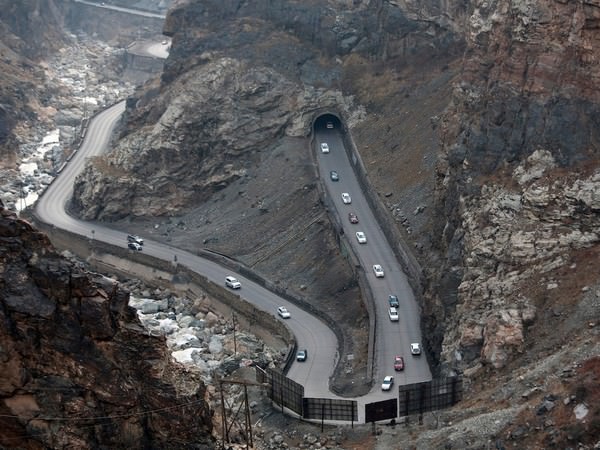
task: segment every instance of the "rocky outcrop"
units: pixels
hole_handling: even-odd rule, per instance
[[[246,174],[248,165],[258,158],[259,154],[284,135],[303,131],[311,118],[303,113],[327,104],[342,108],[344,99],[330,92],[310,89],[302,90],[272,70],[265,68],[254,68],[247,64],[227,58],[212,59],[207,55],[206,64],[180,78],[165,90],[160,102],[151,102],[136,112],[148,118],[156,116],[156,120],[123,137],[108,156],[89,165],[75,183],[75,206],[86,219],[118,219],[125,216],[162,215],[173,215],[192,205],[204,202],[213,194]],[[346,100],[348,113],[352,116],[350,100]],[[303,111],[295,110],[298,105]]]
[[[167,18],[164,33],[173,37],[170,55],[166,62],[161,85],[149,87],[129,100],[124,128],[119,141],[105,159],[92,162],[78,180],[74,194],[75,209],[86,219],[116,220],[127,216],[158,216],[172,215],[205,202],[215,193],[246,174],[245,167],[258,161],[258,152],[267,151],[285,136],[306,136],[319,112],[336,112],[350,128],[362,117],[364,109],[355,102],[351,92],[344,92],[339,87],[358,74],[345,73],[344,61],[357,55],[366,59],[406,61],[414,54],[443,54],[461,51],[461,37],[452,32],[462,15],[456,11],[457,22],[451,22],[447,11],[432,5],[403,5],[387,2],[341,2],[330,7],[298,1],[253,3],[237,2],[192,1],[173,7]]]
[[[205,401],[205,386],[194,373],[184,370],[170,359],[163,339],[149,336],[136,318],[135,311],[127,306],[129,295],[114,280],[88,273],[64,259],[53,250],[46,236],[32,228],[28,223],[18,219],[0,205],[0,318],[2,325],[0,329],[0,440],[2,446],[25,448],[58,448],[75,445],[79,448],[118,447],[186,448],[182,441],[195,448],[212,448],[210,412]]]
[[[433,325],[445,330],[444,338],[437,332],[443,362],[458,370],[476,366],[479,361],[497,368],[505,366],[536,340],[528,334],[528,327],[551,304],[570,304],[572,298],[577,299],[585,281],[594,282],[586,273],[570,294],[561,290],[562,277],[575,271],[580,260],[598,245],[599,221],[597,200],[600,190],[596,150],[599,145],[598,124],[600,95],[595,87],[600,71],[596,26],[600,3],[525,2],[499,1],[476,3],[469,22],[468,49],[463,60],[464,74],[454,93],[453,106],[447,113],[441,130],[444,143],[443,153],[437,167],[438,189],[433,239],[444,261],[441,274],[456,273],[453,282],[431,287]],[[558,292],[569,297],[569,301],[556,299]]]

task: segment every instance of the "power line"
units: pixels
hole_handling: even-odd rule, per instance
[[[100,420],[117,419],[121,418],[141,416],[158,412],[168,411],[174,409],[204,402],[203,399],[180,404],[173,406],[148,410],[125,414],[120,414],[109,416],[85,417],[74,418],[64,417],[57,418],[47,417],[35,417],[35,420],[60,421],[69,422],[83,420]],[[0,442],[14,441],[29,438],[36,438],[57,434],[53,431],[36,434],[29,434],[12,437],[0,437]],[[6,415],[0,414],[0,418],[8,418],[19,419],[21,416],[13,415]],[[91,428],[97,426],[97,424],[90,425],[78,426],[78,429]]]
[[[167,407],[124,414],[120,414],[109,416],[83,417],[33,417],[30,419],[50,421],[66,421],[93,420],[115,419],[120,418],[140,416],[157,412],[167,411],[203,402],[205,401],[202,399]],[[0,418],[9,418],[18,419],[22,416],[14,415],[8,415],[0,414]]]

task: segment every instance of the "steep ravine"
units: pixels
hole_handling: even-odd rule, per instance
[[[159,85],[147,86],[129,100],[120,137],[106,157],[94,160],[76,182],[73,206],[83,218],[110,221],[112,225],[189,249],[204,248],[230,255],[308,300],[325,313],[339,317],[348,325],[342,355],[354,354],[353,372],[337,380],[339,392],[357,388],[356,378],[364,379],[366,355],[366,313],[350,267],[341,255],[331,223],[318,196],[316,173],[310,153],[310,129],[321,113],[337,113],[351,129],[370,119],[364,107],[376,111],[384,106],[393,115],[387,127],[400,127],[404,117],[394,114],[392,98],[402,101],[419,84],[431,99],[428,109],[407,102],[425,117],[440,115],[448,102],[447,91],[455,70],[447,67],[461,52],[460,40],[454,39],[450,28],[431,30],[434,13],[426,19],[408,19],[400,8],[387,3],[341,7],[323,9],[315,2],[289,2],[284,9],[226,5],[219,2],[190,2],[170,11],[164,33],[172,37],[172,49]],[[406,144],[428,137],[417,150],[431,155],[426,170],[431,174],[436,145],[429,123]],[[428,65],[433,75],[420,80],[406,65],[412,62]],[[409,182],[414,191],[432,192],[432,180]],[[382,41],[386,41],[385,64],[371,64]],[[400,159],[389,167],[403,167]],[[411,46],[411,52],[402,49],[403,44]],[[412,53],[427,48],[417,57]],[[421,159],[420,152],[410,158]]]
[[[375,438],[385,450],[401,441],[416,448],[568,448],[594,448],[598,433],[599,344],[598,219],[600,191],[598,170],[597,3],[517,2],[498,0],[439,10],[439,5],[390,2],[320,3],[291,1],[271,10],[259,1],[253,10],[244,2],[189,2],[171,11],[164,32],[173,38],[173,47],[162,78],[131,96],[120,138],[106,158],[93,160],[77,183],[75,205],[84,217],[112,221],[112,225],[192,249],[202,247],[227,253],[320,305],[325,312],[344,310],[350,344],[344,351],[359,353],[364,346],[365,317],[351,272],[341,257],[330,223],[317,194],[308,138],[312,118],[324,112],[337,112],[352,132],[377,192],[424,267],[424,333],[438,373],[462,373],[465,378],[465,400],[456,407],[403,430],[392,428]],[[361,373],[359,357],[352,376]],[[351,378],[336,381],[343,387]]]
[[[134,310],[128,306],[129,294],[114,280],[87,272],[57,254],[46,237],[9,211],[0,203],[0,335],[0,445],[4,448],[97,448],[101,446],[143,448],[180,448],[181,442],[195,443],[194,448],[213,448],[211,415],[205,399],[205,385],[193,373],[172,362],[163,337],[150,337],[138,320]]]

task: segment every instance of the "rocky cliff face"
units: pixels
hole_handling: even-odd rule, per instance
[[[245,174],[244,166],[257,160],[257,154],[285,136],[304,136],[308,134],[316,111],[334,111],[344,116],[349,125],[358,122],[363,110],[353,99],[352,92],[342,92],[337,88],[346,76],[341,59],[356,54],[381,60],[405,59],[413,52],[444,53],[456,42],[450,29],[432,24],[432,17],[419,21],[405,17],[403,10],[396,5],[385,2],[359,2],[352,6],[333,2],[325,7],[319,2],[256,2],[251,5],[244,2],[206,2],[192,1],[170,11],[164,33],[173,36],[171,55],[166,63],[161,85],[129,101],[127,126],[120,141],[106,159],[90,164],[75,187],[75,207],[86,218],[115,220],[126,216],[152,216],[169,215],[206,201],[212,194]],[[125,200],[133,208],[122,209]],[[438,22],[443,14],[438,11]]]
[[[442,131],[444,147],[438,166],[438,216],[434,236],[445,261],[433,291],[440,301],[431,314],[445,333],[438,333],[442,361],[455,369],[477,369],[481,363],[497,369],[522,360],[539,341],[553,337],[545,344],[553,346],[576,331],[556,318],[562,314],[569,316],[582,307],[584,294],[599,281],[597,273],[589,267],[599,248],[600,174],[598,166],[600,96],[595,86],[600,75],[597,27],[600,3],[516,2],[475,2],[467,35],[468,47],[463,63],[464,74],[453,95],[453,107],[447,112]],[[588,313],[592,323],[598,319],[598,311],[590,309]]]
[[[56,253],[45,236],[9,212],[0,204],[0,319],[0,431],[0,445],[4,448],[60,448],[73,445],[78,448],[121,447],[183,448],[194,443],[194,448],[211,448],[211,418],[205,399],[205,385],[194,376],[171,362],[163,339],[148,336],[127,304],[129,296],[114,280],[85,272]]]
[[[0,85],[0,169],[13,167],[17,159],[17,146],[20,140],[36,120],[45,120],[36,113],[44,107],[44,99],[48,95],[43,86],[45,75],[37,63],[40,58],[57,49],[64,41],[61,24],[63,14],[54,2],[45,0],[26,0],[18,2],[4,0],[0,2],[0,32],[2,37],[0,44],[0,71],[3,75]]]
[[[105,157],[92,161],[75,183],[73,209],[84,218],[113,221],[113,225],[191,250],[200,247],[227,254],[313,302],[317,308],[344,321],[347,340],[341,352],[355,356],[342,391],[352,390],[364,369],[366,349],[365,312],[353,272],[340,254],[333,229],[321,204],[308,137],[314,120],[321,114],[337,113],[351,129],[366,120],[366,108],[379,112],[383,101],[389,105],[391,122],[386,133],[408,122],[397,111],[398,104],[422,81],[418,78],[407,79],[400,73],[410,61],[429,61],[437,77],[446,63],[462,53],[461,38],[451,31],[457,27],[436,6],[411,4],[410,17],[399,4],[387,2],[233,2],[193,1],[180,4],[169,12],[163,33],[172,37],[172,47],[160,82],[146,86],[130,99],[120,137]],[[405,143],[408,149],[422,141],[419,133]],[[405,165],[400,159],[385,167],[393,171]],[[432,115],[441,114],[445,102],[436,102]],[[452,78],[443,74],[433,92]],[[378,149],[379,135],[369,143]],[[397,146],[397,134],[389,145]],[[429,110],[416,105],[421,113]]]

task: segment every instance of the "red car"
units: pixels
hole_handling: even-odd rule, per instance
[[[404,360],[402,356],[397,356],[399,355],[395,356],[394,365],[394,369],[397,371],[402,371],[404,368]]]
[[[355,224],[359,223],[359,221],[357,215],[354,213],[350,212],[348,215],[348,216],[350,223]]]

